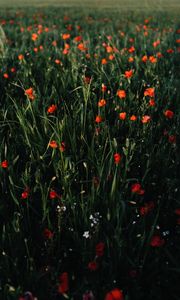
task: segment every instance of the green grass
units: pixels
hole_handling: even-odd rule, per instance
[[[0,21],[2,25],[0,61],[0,218],[1,235],[0,240],[0,300],[27,300],[24,293],[29,290],[40,300],[83,299],[83,295],[88,291],[92,291],[91,300],[110,300],[113,296],[107,293],[116,288],[123,292],[123,300],[177,300],[179,296],[179,278],[180,266],[179,243],[180,228],[179,141],[180,116],[179,87],[179,36],[178,11],[151,12],[147,3],[148,9],[143,12],[130,10],[120,14],[118,10],[80,10],[76,8],[13,8],[8,9],[4,8],[0,11]],[[122,99],[119,90],[125,91],[127,95]]]
[[[168,0],[156,0],[158,1],[152,0],[153,1],[148,0],[144,1],[145,0],[136,0],[138,1],[130,0],[111,0],[113,1],[107,0],[90,0],[92,1],[84,0],[83,1],[77,0],[65,0],[67,1],[61,0],[33,0],[30,2],[26,0],[11,0],[4,1],[6,0],[1,0],[0,5],[6,7],[28,6],[48,6],[52,5],[53,6],[74,7],[74,6],[79,7],[87,7],[106,8],[116,8],[125,10],[130,9],[144,9],[157,10],[157,9],[161,10],[166,9],[166,10],[179,8],[180,4],[178,0],[166,1]]]

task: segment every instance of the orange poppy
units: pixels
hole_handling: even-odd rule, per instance
[[[104,107],[106,104],[106,100],[105,99],[101,99],[100,101],[99,99],[98,106],[100,107]]]
[[[62,34],[62,39],[65,40],[69,39],[70,38],[70,34],[69,33],[66,33]]]
[[[25,90],[25,94],[30,100],[34,100],[35,98],[34,91],[32,87],[30,87],[30,88]]]
[[[102,117],[98,115],[99,116],[96,116],[95,122],[97,123],[101,123],[102,121]]]
[[[47,113],[51,114],[55,112],[57,109],[57,105],[53,104],[50,106],[49,107],[47,111]]]
[[[147,88],[144,92],[144,96],[154,97],[155,95],[155,89],[153,88]]]
[[[133,115],[130,117],[131,122],[132,121],[136,121],[137,120],[137,116]]]
[[[119,113],[119,119],[124,120],[126,119],[126,112],[123,112]]]
[[[127,98],[126,97],[126,91],[124,90],[118,90],[117,92],[117,96],[121,99]]]
[[[53,140],[49,143],[49,147],[53,148],[57,148],[58,146],[57,142],[54,140]]]

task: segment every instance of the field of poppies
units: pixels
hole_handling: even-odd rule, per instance
[[[180,121],[179,65],[180,43],[180,26],[177,13],[152,13],[124,12],[105,10],[81,12],[76,9],[45,8],[40,10],[34,8],[22,9],[8,9],[0,10],[0,208],[0,299],[5,300],[142,300],[180,300],[179,278],[180,272],[180,163],[179,135]]]

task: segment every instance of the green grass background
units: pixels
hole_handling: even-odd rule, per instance
[[[49,6],[49,5],[70,7],[74,6],[93,7],[100,7],[115,8],[113,7],[124,9],[146,9],[144,8],[153,9],[166,9],[166,10],[174,8],[179,10],[180,12],[180,1],[178,0],[90,0],[92,1],[86,0],[81,1],[79,0],[30,0],[32,1],[24,0],[0,0],[0,6],[6,6],[10,7],[17,6]]]

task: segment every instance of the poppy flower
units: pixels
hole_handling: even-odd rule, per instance
[[[47,113],[51,114],[55,112],[57,109],[57,105],[53,104],[50,106],[49,107],[47,111]]]
[[[29,188],[27,188],[22,192],[21,197],[23,199],[27,199],[29,196],[29,192],[30,192]]]
[[[127,116],[126,112],[123,112],[119,113],[119,119],[124,120],[126,119],[126,114]]]
[[[62,34],[62,39],[65,40],[69,39],[70,38],[70,34],[68,33],[64,33],[66,34]]]
[[[126,91],[124,90],[118,90],[117,92],[117,96],[121,99],[127,98],[126,97]]]
[[[9,161],[5,160],[1,162],[1,167],[4,168],[8,168],[8,162]]]
[[[142,62],[146,63],[148,59],[147,55],[144,55],[141,60],[142,60]]]
[[[108,58],[110,59],[108,60],[112,60],[110,61],[114,60],[115,56],[112,54],[110,54]]]
[[[86,45],[84,43],[80,43],[80,45],[79,43],[77,47],[80,51],[84,51],[88,50],[88,48],[84,46]]]
[[[130,63],[134,61],[134,58],[132,56],[128,58],[128,62],[130,62]]]
[[[107,64],[107,59],[105,58],[104,57],[101,61],[102,66],[103,65]]]
[[[128,70],[130,71],[125,71],[124,77],[125,76],[127,78],[131,78],[133,75],[133,70]]]
[[[154,202],[152,201],[148,203],[147,203],[143,206],[140,207],[140,215],[143,216],[147,215],[154,207]]]
[[[52,231],[47,228],[45,228],[43,234],[46,239],[52,239],[53,235],[54,235]]]
[[[152,247],[160,247],[164,245],[165,241],[165,240],[158,235],[154,235],[151,239],[150,244]]]
[[[156,63],[157,62],[157,58],[153,56],[151,56],[150,55],[149,60],[151,63]]]
[[[106,49],[107,54],[108,53],[112,53],[113,52],[113,48],[111,46],[107,46]]]
[[[50,199],[53,199],[60,198],[60,197],[57,193],[56,191],[52,190],[51,190],[49,194]]]
[[[49,147],[53,148],[57,148],[58,146],[57,142],[54,140],[53,140],[49,143]]]
[[[58,291],[60,294],[64,294],[64,293],[68,292],[69,289],[69,285],[68,274],[69,273],[65,272],[61,274],[59,278],[60,283],[58,287]]]
[[[102,83],[101,88],[102,92],[106,92],[107,88],[107,86],[106,85]]]
[[[88,84],[91,82],[91,77],[86,76],[84,77],[84,81],[87,85]]]
[[[96,116],[95,122],[97,123],[101,123],[102,121],[102,117],[98,115],[99,116]]]
[[[141,122],[144,124],[150,122],[151,118],[150,116],[146,115],[142,117]]]
[[[3,77],[7,79],[9,78],[9,75],[6,73],[5,74],[4,72]]]
[[[166,110],[164,113],[165,117],[169,119],[172,119],[174,115],[174,112],[170,110]]]
[[[98,106],[99,107],[104,107],[106,104],[106,100],[105,99],[101,99],[100,101],[99,99]]]
[[[82,41],[82,36],[76,36],[74,39],[75,42],[79,42]]]
[[[24,59],[24,55],[23,54],[19,54],[18,57],[19,60],[23,60]]]
[[[104,251],[105,245],[103,242],[101,242],[97,244],[95,250],[96,248],[96,256],[100,257],[104,255]]]
[[[30,100],[34,100],[35,98],[34,91],[32,87],[29,88],[25,90],[25,94]]]
[[[155,100],[154,99],[150,99],[149,102],[149,106],[153,107],[154,105],[155,107]]]
[[[121,160],[121,155],[119,153],[115,153],[114,156],[114,160],[115,164],[119,164]]]
[[[131,121],[136,121],[137,120],[137,116],[133,115],[131,115],[130,118]]]
[[[132,185],[131,188],[131,192],[134,193],[141,195],[143,195],[145,191],[142,189],[140,184],[138,183],[136,183]]]
[[[124,299],[123,294],[121,290],[117,288],[116,288],[112,290],[106,294],[105,300],[122,300]]]
[[[135,47],[133,46],[131,46],[128,50],[129,53],[133,53],[135,51]]]
[[[38,34],[34,33],[33,33],[31,37],[32,40],[35,41],[38,39]]]
[[[88,263],[88,269],[91,271],[96,271],[98,268],[98,263],[96,261],[92,261]]]
[[[60,147],[59,145],[59,150],[62,152],[64,152],[66,148],[65,142],[61,142]]]
[[[153,88],[147,88],[144,92],[144,96],[148,96],[154,98],[155,94],[155,89]]]
[[[168,137],[168,141],[173,144],[176,144],[176,136],[175,135],[171,135]]]

